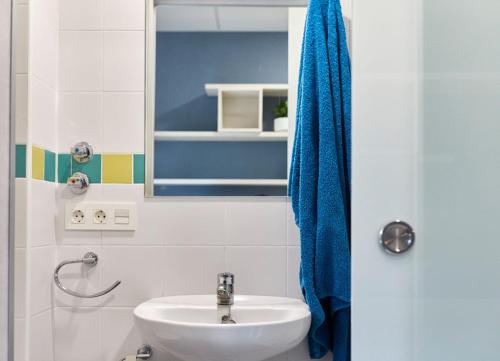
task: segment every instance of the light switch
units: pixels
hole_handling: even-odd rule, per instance
[[[115,209],[114,214],[115,224],[128,224],[129,222],[130,217],[130,213],[128,209]]]

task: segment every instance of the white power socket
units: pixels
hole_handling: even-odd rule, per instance
[[[134,231],[137,227],[137,208],[135,203],[125,202],[108,202],[104,203],[90,202],[72,203],[68,202],[65,207],[65,229],[70,230],[115,230]]]

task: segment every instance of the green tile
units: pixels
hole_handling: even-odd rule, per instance
[[[58,166],[57,164],[58,172],[58,182],[61,183],[66,183],[68,178],[71,176],[71,155],[66,153],[60,153],[62,154],[58,154]]]
[[[16,144],[15,153],[16,158],[15,161],[16,161],[15,168],[15,174],[16,178],[25,178],[26,176],[26,145],[24,144]]]
[[[94,154],[93,158],[87,163],[78,163],[72,159],[72,172],[81,172],[87,175],[89,178],[90,183],[101,183],[101,154]]]
[[[45,151],[44,158],[45,156],[44,165],[44,180],[51,182],[55,182],[56,172],[56,154],[53,152],[46,150]]]
[[[133,175],[134,183],[139,184],[144,184],[145,166],[145,161],[144,154],[134,154],[133,159],[134,168],[133,171]]]

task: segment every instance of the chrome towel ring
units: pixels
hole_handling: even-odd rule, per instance
[[[87,252],[81,259],[67,260],[60,263],[56,268],[54,272],[54,280],[57,287],[66,293],[76,297],[85,298],[94,298],[99,297],[106,294],[110,292],[114,289],[121,284],[121,281],[117,281],[105,290],[92,294],[88,295],[73,291],[63,286],[59,278],[58,271],[64,266],[69,264],[82,263],[91,267],[94,267],[98,262],[98,255],[92,252]]]

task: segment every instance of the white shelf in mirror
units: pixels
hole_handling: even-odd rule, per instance
[[[288,84],[271,83],[263,84],[251,84],[247,83],[243,84],[233,83],[235,84],[229,83],[225,84],[221,83],[222,84],[205,84],[205,90],[208,96],[218,96],[219,91],[235,92],[248,91],[258,91],[262,90],[264,96],[281,96],[286,97],[288,94]]]
[[[288,138],[288,132],[280,132],[268,131],[251,133],[249,132],[235,132],[199,131],[155,131],[155,141],[212,141],[217,142],[230,141],[253,142],[286,142]]]
[[[227,186],[287,186],[289,180],[285,179],[197,179],[191,178],[185,179],[167,179],[164,178],[160,179],[154,179],[154,185],[166,185],[199,186],[212,186],[216,185]]]

